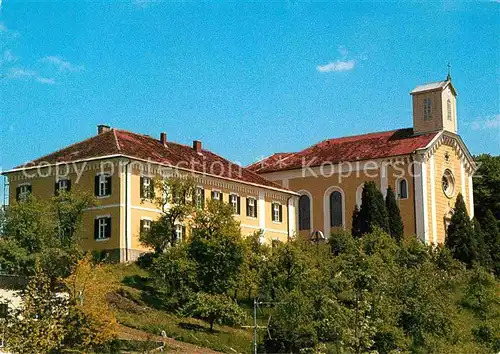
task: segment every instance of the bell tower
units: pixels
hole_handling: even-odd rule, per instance
[[[410,92],[413,102],[413,126],[414,134],[420,134],[435,131],[445,130],[457,134],[456,91],[452,84],[450,72],[445,80],[421,85],[420,85]]]

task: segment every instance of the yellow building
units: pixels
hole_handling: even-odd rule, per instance
[[[233,205],[235,219],[239,221],[244,235],[263,230],[263,242],[284,241],[295,234],[295,206],[298,195],[290,190],[270,181],[203,148],[201,141],[193,141],[193,146],[187,146],[168,141],[165,133],[161,133],[159,139],[101,125],[96,136],[67,147],[6,172],[9,184],[9,200],[13,203],[21,200],[29,192],[39,198],[49,198],[62,189],[82,190],[95,195],[99,204],[85,211],[83,220],[82,241],[84,249],[106,251],[111,258],[126,261],[134,260],[146,250],[139,242],[140,228],[146,228],[161,214],[158,206],[148,199],[146,193],[154,178],[160,177],[164,178],[174,175],[190,177],[196,182],[196,202],[201,204],[206,199],[221,199]],[[186,228],[178,224],[178,235],[181,239]]]
[[[385,196],[389,185],[395,190],[402,216],[406,235],[415,235],[428,244],[444,243],[446,231],[458,193],[463,195],[470,215],[473,216],[473,187],[472,178],[476,166],[467,148],[457,132],[456,92],[449,77],[443,81],[417,86],[411,93],[413,100],[413,128],[325,140],[301,151],[290,153],[276,153],[247,167],[264,177],[300,194],[297,211],[298,233],[307,238],[314,232],[321,231],[326,238],[333,231],[341,229],[351,230],[353,210],[360,205],[364,181],[374,181]]]

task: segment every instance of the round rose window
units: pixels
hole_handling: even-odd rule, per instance
[[[451,198],[454,194],[455,184],[453,175],[451,171],[447,169],[444,173],[442,179],[442,189],[446,196]]]

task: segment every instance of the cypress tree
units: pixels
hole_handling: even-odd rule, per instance
[[[356,237],[360,237],[362,234],[361,230],[361,226],[360,209],[358,205],[356,205],[353,212],[352,219],[352,227],[351,232],[352,236]]]
[[[489,250],[485,242],[485,234],[480,223],[478,219],[474,217],[473,220],[474,236],[476,240],[477,246],[477,259],[479,263],[483,266],[487,268],[491,268],[491,259],[490,255]]]
[[[387,194],[386,196],[385,203],[389,219],[390,234],[397,242],[401,242],[403,238],[404,230],[403,221],[401,216],[399,207],[397,203],[395,194],[392,188],[390,186],[387,190]]]
[[[452,253],[453,257],[469,265],[475,260],[477,259],[477,241],[475,237],[472,222],[469,217],[463,197],[460,192],[457,197],[453,216],[452,216],[450,225],[448,227],[445,243]]]
[[[497,221],[491,210],[488,209],[485,216],[481,221],[481,227],[483,231],[485,245],[491,258],[492,263],[492,267],[496,275],[500,275],[500,233]]]
[[[360,233],[363,234],[373,231],[375,227],[379,227],[384,231],[388,233],[390,232],[388,215],[383,195],[378,189],[374,182],[370,181],[371,182],[365,182],[362,194],[362,205],[359,213],[360,223],[359,221],[360,229]]]

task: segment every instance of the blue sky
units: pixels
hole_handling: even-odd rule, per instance
[[[500,49],[499,4],[494,2],[422,4],[410,3],[303,3],[293,2],[265,4],[197,3],[126,0],[102,2],[28,2],[0,0],[0,167],[4,170],[93,135],[99,123],[156,136],[166,130],[169,140],[190,144],[193,139],[201,139],[205,147],[230,159],[246,164],[273,152],[298,150],[327,138],[412,126],[410,90],[416,85],[446,78],[447,63],[451,61],[453,81],[458,93],[459,132],[473,153],[500,154],[500,114],[499,99]]]

